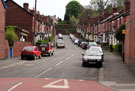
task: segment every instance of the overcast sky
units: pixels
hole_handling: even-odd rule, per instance
[[[64,19],[65,10],[65,6],[72,0],[37,0],[37,10],[39,10],[41,14],[48,15],[56,15],[56,16],[61,18]],[[29,7],[31,10],[34,6],[35,0],[12,0],[14,1],[20,5],[21,6],[23,6],[23,3],[29,3]],[[76,0],[81,3],[80,4],[84,6],[89,4],[90,0]]]

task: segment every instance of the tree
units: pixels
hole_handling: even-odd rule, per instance
[[[78,24],[78,19],[77,19],[73,16],[71,17],[70,18],[70,24],[73,24],[71,25],[76,26],[77,22]]]
[[[125,34],[122,34],[122,30],[125,29],[125,24],[124,24],[122,25],[118,28],[118,29],[115,34],[116,39],[120,41],[124,42],[125,36]]]
[[[14,32],[16,31],[14,26],[12,27],[11,25],[10,27],[6,27],[5,38],[6,39],[8,40],[9,44],[9,46],[13,46],[13,42],[16,40],[18,40],[18,37],[16,33]]]
[[[99,14],[103,12],[109,3],[109,0],[91,0],[90,5],[90,7],[94,10],[98,11]]]
[[[124,2],[128,0],[111,0],[112,6],[118,8],[118,10],[120,10],[124,8]]]
[[[83,11],[83,7],[78,1],[74,0],[72,1],[71,1],[67,4],[66,9],[66,11],[64,19],[65,21],[69,21],[70,19],[70,17],[75,16],[73,17],[78,18],[80,13]]]

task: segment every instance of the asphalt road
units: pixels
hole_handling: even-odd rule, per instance
[[[115,90],[124,91],[135,91],[135,77],[133,73],[130,69],[126,64],[122,62],[122,60],[120,56],[114,53],[111,53],[107,51],[105,53],[103,67],[99,69],[96,66],[82,67],[82,53],[86,52],[85,51],[79,47],[73,44],[73,43],[69,38],[68,36],[64,36],[64,39],[66,46],[65,48],[54,48],[54,55],[49,57],[49,56],[42,57],[41,59],[33,60],[21,60],[20,57],[11,59],[1,60],[0,61],[0,91],[25,91],[23,90],[30,91],[41,91],[45,90],[46,91],[111,91]]]
[[[52,78],[69,79],[74,79],[89,80],[93,80],[98,81],[100,77],[99,76],[100,69],[99,69],[95,67],[82,67],[82,53],[84,53],[84,50],[83,50],[77,46],[73,44],[71,40],[70,40],[68,36],[64,36],[64,39],[66,47],[65,48],[61,48],[57,49],[54,48],[55,51],[53,56],[49,57],[42,57],[42,59],[38,59],[34,61],[32,60],[21,60],[20,57],[18,58],[13,59],[6,61],[1,62],[0,65],[0,77],[3,78],[39,78]]]

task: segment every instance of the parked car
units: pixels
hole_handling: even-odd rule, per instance
[[[58,35],[58,39],[63,39],[63,35],[59,33]]]
[[[89,42],[87,46],[87,50],[88,49],[92,46],[97,46],[97,43],[95,42]]]
[[[80,40],[79,40],[77,45],[80,46],[80,44],[84,41]]]
[[[76,39],[74,40],[74,44],[78,44],[78,41],[80,40]]]
[[[40,44],[39,48],[41,51],[42,52],[42,56],[47,55],[51,56],[52,54],[53,56],[54,51],[52,47],[50,47],[52,46],[48,44],[50,43],[43,43],[45,44]]]
[[[82,50],[83,49],[87,49],[88,42],[87,44],[87,42],[83,42],[81,45]]]
[[[92,46],[87,50],[94,50],[99,51],[102,57],[102,61],[104,61],[104,53],[101,47],[99,46]]]
[[[65,43],[62,39],[58,39],[56,42],[56,47],[58,48],[62,47],[65,48]]]
[[[24,47],[21,53],[21,59],[30,58],[32,58],[34,60],[37,58],[41,58],[41,51],[35,46],[27,46],[25,47]]]
[[[82,62],[82,66],[85,66],[89,64],[94,64],[98,66],[99,68],[102,67],[102,58],[100,52],[95,50],[86,50],[85,54],[81,54],[83,55]]]

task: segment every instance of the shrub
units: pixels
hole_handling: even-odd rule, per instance
[[[115,47],[115,51],[120,52],[118,53],[122,53],[122,48],[123,44],[119,43],[121,44],[116,44]]]
[[[14,31],[8,30],[5,32],[5,39],[7,39],[9,43],[9,46],[13,46],[13,42],[16,40],[18,40],[18,37]]]
[[[113,52],[113,45],[108,46],[110,47],[110,52]]]

